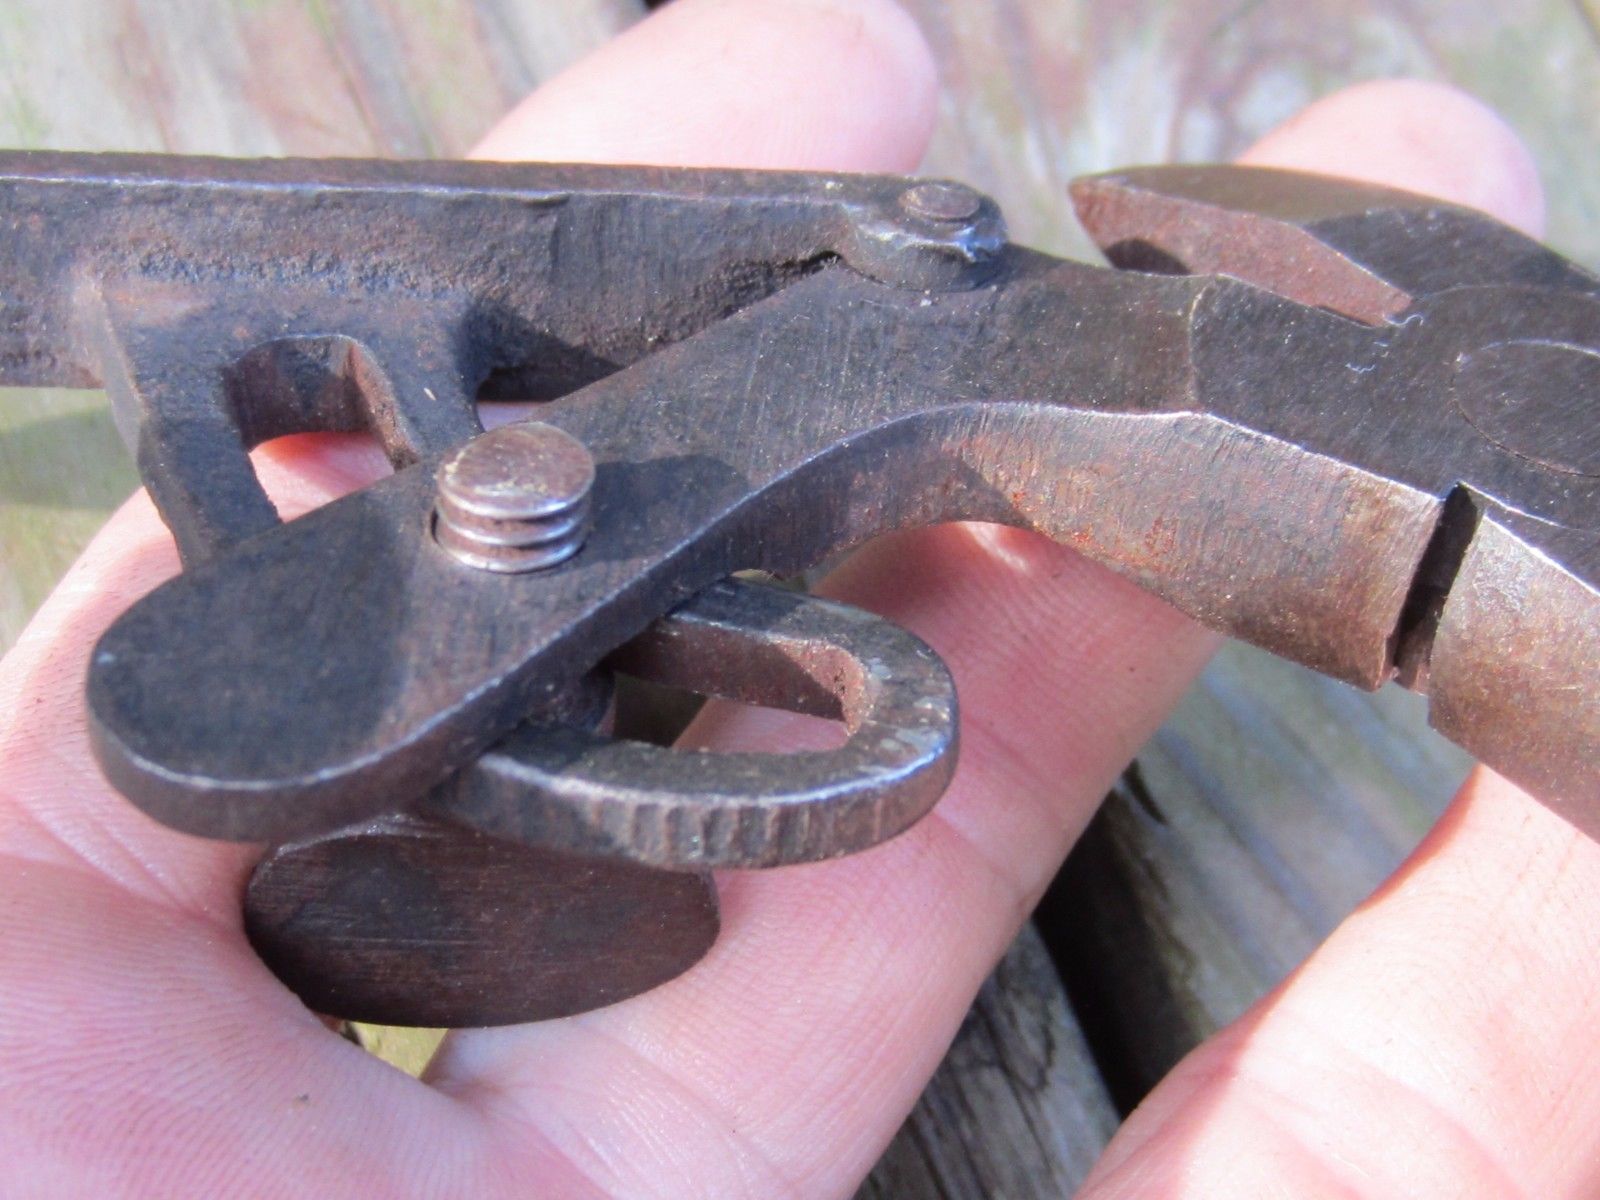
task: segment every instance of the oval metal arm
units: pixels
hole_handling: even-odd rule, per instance
[[[525,725],[430,796],[429,807],[438,815],[550,849],[619,857],[668,868],[769,867],[836,857],[864,849],[907,829],[937,802],[954,770],[957,747],[957,702],[954,684],[942,661],[922,641],[882,618],[839,603],[762,585],[728,582],[714,585],[661,621],[616,656],[612,665],[643,678],[694,686],[713,695],[818,716],[841,718],[850,732],[844,745],[834,750],[791,754],[711,753],[673,750],[607,737],[584,728]]]

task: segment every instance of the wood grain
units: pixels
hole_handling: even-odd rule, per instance
[[[889,1150],[857,1194],[858,1200],[905,1200],[926,1197],[941,1200],[1056,1200],[1071,1195],[1096,1159],[1119,1119],[1063,993],[1052,963],[1035,929],[1025,927],[981,990],[944,1061]]]
[[[1229,650],[1142,756],[1142,783],[1119,791],[1052,893],[1043,923],[1093,1042],[1086,1046],[1036,943],[1025,934],[986,988],[939,1075],[863,1195],[1024,1197],[1067,1194],[1124,1108],[1199,1038],[1233,1017],[1291,968],[1401,857],[1439,809],[1465,763],[1422,727],[1419,702],[1392,692],[1369,698],[1244,650]],[[1083,0],[905,0],[931,39],[946,75],[930,171],[969,179],[1000,198],[1020,239],[1049,249],[1088,252],[1065,203],[1071,176],[1143,160],[1225,158],[1317,95],[1354,80],[1404,74],[1451,80],[1498,106],[1539,155],[1551,200],[1551,240],[1584,262],[1599,263],[1600,0],[1369,0],[1141,0],[1116,6]],[[62,148],[155,149],[238,154],[458,154],[525,89],[638,16],[634,0],[231,0],[10,0],[0,11],[0,144]],[[134,479],[99,397],[89,394],[0,391],[0,647],[6,644]],[[423,1034],[390,1055],[424,1059],[432,1038]]]
[[[1280,981],[1405,855],[1453,792],[1467,759],[1426,728],[1423,702],[1393,689],[1369,697],[1244,648],[1230,647],[1141,756],[1141,782],[1119,790],[1070,863],[1039,917],[1117,1103],[1126,1110],[1187,1051]],[[1499,5],[1335,0],[1106,4],[1001,0],[981,6],[910,0],[944,67],[945,87],[929,171],[969,179],[998,197],[1019,239],[1066,253],[1091,254],[1065,199],[1070,178],[1133,162],[1227,159],[1317,96],[1359,80],[1405,75],[1451,82],[1495,105],[1529,144],[1544,169],[1552,242],[1581,261],[1600,264],[1600,171],[1593,153],[1600,127],[1600,27],[1595,0],[1513,0]]]
[[[1442,80],[1472,92],[1499,110],[1535,152],[1550,195],[1550,241],[1582,262],[1600,263],[1600,171],[1592,165],[1600,124],[1600,35],[1596,0],[1506,0],[1457,3],[1446,0],[1149,0],[1102,5],[1085,0],[997,0],[983,4],[907,0],[934,45],[945,74],[941,117],[928,167],[983,186],[999,199],[1020,239],[1048,250],[1090,252],[1065,205],[1065,186],[1073,176],[1142,162],[1225,160],[1317,97],[1358,80],[1402,76]]]
[[[1326,935],[1394,870],[1444,808],[1470,763],[1465,755],[1426,729],[1423,702],[1394,688],[1369,697],[1241,645],[1226,648],[1109,799],[1049,893],[1038,915],[1110,1089],[1126,1112],[1188,1051],[1282,981]]]

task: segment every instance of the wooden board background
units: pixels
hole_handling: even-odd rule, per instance
[[[1400,860],[1451,793],[1466,760],[1425,730],[1419,703],[1393,691],[1367,698],[1242,648],[1229,648],[1146,751],[1061,877],[1039,917],[992,978],[938,1077],[863,1195],[1017,1198],[1068,1194],[1126,1107],[1187,1049],[1278,980]],[[1312,98],[1353,80],[1403,74],[1456,81],[1497,106],[1538,153],[1551,197],[1551,240],[1581,260],[1600,264],[1600,0],[1126,0],[909,0],[945,70],[941,120],[927,170],[965,178],[998,196],[1019,239],[1056,251],[1085,251],[1064,200],[1071,176],[1142,160],[1225,158]],[[253,154],[456,155],[533,84],[640,16],[638,0],[8,0],[0,10],[0,145]],[[98,394],[0,389],[0,648],[9,643],[106,513],[137,484]],[[389,1039],[386,1054],[416,1057],[420,1043]]]

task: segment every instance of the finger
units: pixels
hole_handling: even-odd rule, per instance
[[[199,912],[211,909],[247,861],[245,849],[191,839],[160,827],[112,793],[99,774],[90,752],[83,695],[90,647],[101,631],[132,601],[178,570],[175,550],[143,492],[115,515],[60,583],[0,665],[0,856],[87,869],[137,894]]]
[[[484,1122],[497,1106],[460,1104],[416,1084],[327,1033],[254,959],[237,932],[237,892],[221,859],[242,863],[240,851],[174,835],[139,816],[99,781],[88,764],[80,683],[88,644],[118,611],[177,568],[168,539],[143,498],[131,502],[85,555],[0,670],[0,763],[0,900],[0,1109],[19,1116],[0,1124],[0,1151],[9,1181],[42,1194],[251,1195],[590,1194],[571,1157],[551,1150],[531,1123]],[[931,120],[932,80],[928,57],[902,13],[885,3],[835,4],[758,0],[746,5],[679,0],[668,19],[651,19],[630,36],[634,52],[654,62],[653,94],[630,96],[642,129],[652,128],[651,108],[683,114],[707,81],[793,132],[768,139],[752,117],[743,149],[711,123],[659,132],[653,145],[664,157],[674,137],[683,157],[779,154],[792,136],[794,158],[829,153],[890,168],[916,159],[922,148],[898,140]],[[293,513],[365,478],[371,463],[345,443],[303,440],[287,452],[257,456],[263,481],[282,509]],[[771,44],[809,64],[812,84],[853,115],[843,133],[805,118],[806,95],[766,85],[774,64],[730,45],[708,62],[703,48],[740,36],[757,8]],[[633,82],[577,68],[587,88],[565,83],[566,106],[543,105],[542,129],[587,120]],[[606,152],[621,159],[645,158],[620,117]]]
[[[1391,80],[1354,85],[1320,101],[1266,135],[1239,158],[1244,163],[1326,173],[1437,196],[1480,209],[1538,238],[1545,223],[1543,193],[1535,162],[1502,119],[1478,100],[1453,88],[1416,80]]]
[[[716,0],[681,0],[535,92],[482,146],[484,155],[519,146],[521,157],[670,162],[736,160],[749,165],[905,168],[919,158],[933,119],[931,61],[914,25],[892,4],[793,0],[768,5]],[[117,513],[36,617],[0,671],[0,762],[6,763],[9,803],[0,807],[0,852],[94,866],[131,888],[197,909],[210,909],[236,889],[255,852],[175,834],[121,802],[85,804],[84,795],[105,793],[89,753],[81,697],[89,647],[117,615],[179,567],[170,539],[143,493]],[[369,439],[311,436],[282,439],[255,453],[257,471],[281,512],[290,517],[382,474],[388,467]]]
[[[1600,848],[1505,781],[1478,771],[1429,838],[1393,880],[1342,926],[1282,988],[1183,1062],[1129,1121],[1095,1175],[1084,1200],[1335,1194],[1357,1200],[1395,1196],[1585,1200],[1600,1191],[1596,1130],[1600,1114],[1600,1050],[1594,1033],[1600,1010],[1593,932],[1600,910]]]
[[[1240,1021],[1191,1055],[1131,1118],[1093,1177],[1086,1197],[1341,1196],[1588,1197],[1600,1189],[1600,1040],[1600,966],[1593,953],[1593,930],[1600,917],[1600,848],[1508,783],[1480,769],[1407,865],[1329,939],[1290,980]],[[1342,147],[1359,137],[1400,157],[1388,172],[1381,157],[1368,157],[1364,174],[1478,204],[1525,228],[1539,227],[1541,205],[1526,154],[1496,118],[1453,92],[1413,84],[1371,87],[1326,101],[1264,145],[1299,167],[1317,165],[1304,145]],[[1451,163],[1431,180],[1408,148],[1427,146],[1425,162]],[[1374,128],[1386,100],[1399,132]]]
[[[894,1132],[952,1037],[973,996],[1113,778],[1186,687],[1215,644],[1212,636],[1117,577],[1038,537],[991,527],[959,526],[887,538],[843,568],[825,590],[883,612],[926,637],[951,665],[963,698],[963,769],[936,814],[910,833],[866,855],[822,866],[723,876],[725,937],[704,963],[673,985],[610,1010],[547,1026],[453,1035],[429,1076],[439,1087],[513,1118],[507,1128],[534,1129],[608,1190],[623,1195],[718,1194],[734,1190],[839,1195],[863,1174]],[[723,745],[793,747],[806,734],[788,717],[721,711],[695,734]]]
[[[917,28],[903,12],[887,2],[854,3],[849,0],[792,0],[766,5],[740,0],[679,0],[534,93],[484,138],[474,157],[587,162],[646,162],[650,164],[851,171],[907,171],[920,160],[933,126],[931,58]]]
[[[125,503],[91,542],[0,663],[0,855],[92,870],[131,892],[201,916],[238,920],[237,889],[257,854],[255,848],[190,837],[161,826],[110,790],[96,768],[89,746],[84,687],[90,649],[103,631],[132,603],[179,570],[177,553],[147,494],[142,491]],[[384,469],[377,451],[357,438],[304,438],[254,455],[257,473],[283,514],[289,518],[374,477]]]
[[[1116,773],[1169,709],[1210,652],[1212,640],[1170,609],[1086,561],[1019,533],[958,527],[895,539],[854,560],[825,590],[882,611],[926,637],[951,666],[963,698],[962,767],[938,810],[910,832],[865,854],[823,865],[721,876],[724,935],[707,959],[680,980],[633,1002],[552,1026],[452,1035],[432,1077],[451,1092],[507,1104],[617,1195],[714,1195],[748,1179],[753,1194],[841,1195],[872,1166],[943,1054],[972,998]],[[780,715],[732,716],[723,711],[700,737],[743,748],[793,747],[801,740]]]

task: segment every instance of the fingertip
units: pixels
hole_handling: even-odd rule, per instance
[[[658,164],[853,171],[910,171],[921,158],[932,131],[937,77],[933,56],[917,25],[894,0],[677,0],[533,93],[480,143],[475,156],[510,160],[651,162]]]
[[[1538,172],[1530,152],[1503,118],[1482,102],[1453,86],[1420,80],[1396,79],[1369,82],[1348,87],[1321,99],[1263,137],[1240,158],[1241,163],[1317,171],[1428,194],[1479,209],[1538,238],[1544,226],[1544,195]]]

